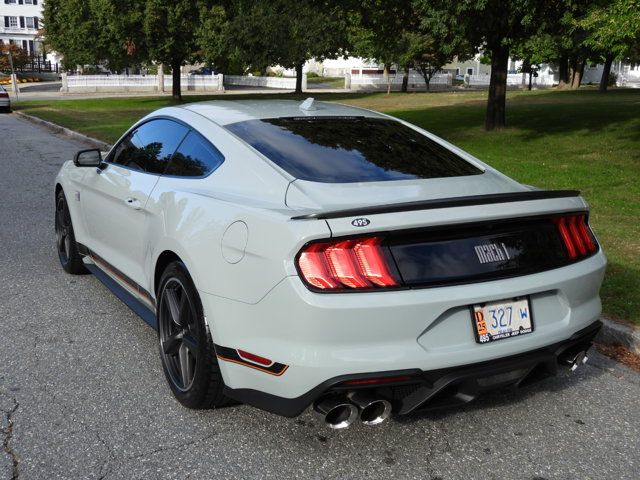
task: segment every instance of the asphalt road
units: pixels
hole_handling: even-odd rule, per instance
[[[636,479],[640,477],[640,375],[594,353],[588,366],[518,392],[497,392],[470,406],[446,412],[391,420],[376,428],[356,424],[346,431],[331,431],[308,412],[297,419],[285,419],[242,405],[214,411],[188,411],[171,397],[161,371],[154,332],[91,276],[72,277],[62,272],[55,254],[53,226],[53,179],[61,163],[83,145],[9,115],[0,115],[0,277],[3,283],[0,310],[0,479],[111,478],[199,478],[480,479]]]

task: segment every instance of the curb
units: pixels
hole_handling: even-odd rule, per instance
[[[595,339],[596,342],[608,345],[621,345],[627,348],[636,355],[640,355],[640,328],[633,326],[609,320],[605,318],[600,318],[603,323],[603,327]]]
[[[105,151],[110,150],[111,146],[104,142],[69,129],[48,121],[14,110],[14,114],[30,122],[44,127],[55,133],[61,134],[90,144]]]

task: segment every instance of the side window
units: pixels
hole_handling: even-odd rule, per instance
[[[131,133],[116,147],[112,162],[126,167],[154,174],[163,174],[172,155],[188,131],[188,128],[176,122],[164,119],[157,119],[145,123]]]
[[[195,132],[191,131],[183,141],[178,148],[170,162],[165,174],[170,175],[189,177],[194,177],[207,175],[219,167],[222,163],[224,159],[221,153],[199,134]]]

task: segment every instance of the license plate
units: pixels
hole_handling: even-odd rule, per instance
[[[517,298],[482,304],[473,306],[473,323],[476,336],[476,341],[481,344],[531,333],[533,330],[533,322],[528,298]]]

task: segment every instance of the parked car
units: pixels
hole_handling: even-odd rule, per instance
[[[57,252],[64,271],[74,274],[90,271],[158,331],[159,355],[169,387],[181,404],[191,408],[219,407],[233,399],[293,418],[312,406],[332,428],[347,427],[359,417],[364,424],[378,424],[390,415],[462,404],[491,389],[512,385],[522,386],[555,373],[559,364],[574,369],[582,364],[600,325],[601,302],[598,294],[607,261],[588,223],[589,207],[576,191],[547,191],[520,184],[453,145],[405,121],[368,110],[309,99],[301,104],[294,101],[214,101],[160,109],[134,124],[105,156],[97,149],[82,151],[63,165],[55,181]]]
[[[7,112],[5,113],[10,113],[11,111],[11,103],[9,95],[5,88],[1,85],[0,86],[0,111]]]
[[[216,73],[215,72],[212,68],[208,67],[203,67],[199,68],[188,73],[192,76],[195,75],[213,75]]]

